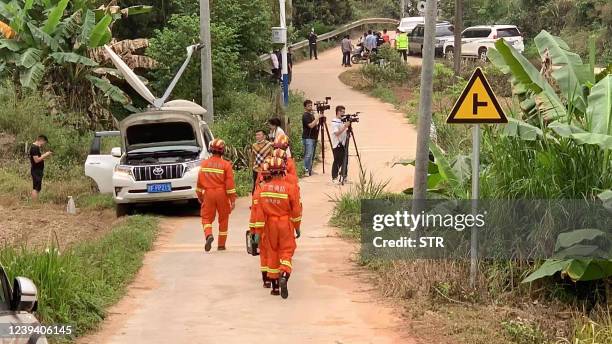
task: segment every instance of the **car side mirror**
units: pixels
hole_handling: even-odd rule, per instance
[[[11,300],[11,309],[14,311],[22,311],[31,312],[36,310],[37,306],[37,289],[34,283],[30,279],[23,277],[16,277],[13,284],[13,292]]]
[[[111,155],[114,157],[120,158],[122,156],[122,152],[120,147],[113,147],[111,151]]]

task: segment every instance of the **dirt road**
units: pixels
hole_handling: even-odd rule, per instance
[[[144,265],[126,297],[111,309],[111,314],[97,334],[81,339],[79,343],[379,343],[415,343],[398,316],[399,311],[379,300],[373,286],[367,282],[369,275],[350,261],[357,246],[338,238],[335,230],[327,225],[333,205],[327,195],[339,192],[339,188],[331,185],[329,173],[322,175],[320,165],[315,169],[319,174],[301,181],[304,210],[302,233],[294,261],[294,272],[289,283],[290,299],[270,296],[268,290],[261,287],[257,258],[246,255],[243,240],[248,221],[249,198],[240,199],[231,218],[228,251],[204,253],[202,233],[198,217],[169,218],[164,220],[161,236],[152,251],[145,258]],[[344,70],[340,65],[341,57],[335,49],[321,54],[319,59],[295,65],[292,88],[301,90],[312,100],[322,100],[326,95],[333,98],[332,105],[344,104],[349,112],[362,111],[361,122],[357,125],[356,134],[365,167],[379,179],[392,178],[390,189],[401,190],[411,183],[411,170],[403,167],[390,168],[389,163],[395,158],[414,156],[416,136],[414,130],[392,107],[348,89],[336,77]],[[353,181],[357,180],[357,165],[353,158],[350,168]]]

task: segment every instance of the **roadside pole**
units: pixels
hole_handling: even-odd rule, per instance
[[[286,39],[286,33],[285,35],[285,40],[284,45],[281,52],[282,58],[282,68],[283,98],[285,107],[287,107],[289,102],[289,95],[288,82],[289,78],[288,73],[287,43]],[[285,34],[286,32],[286,19],[285,0],[279,0],[280,10],[280,25],[281,29],[285,30]]]
[[[424,45],[422,63],[420,98],[420,111],[418,119],[416,163],[415,165],[414,188],[414,201],[413,213],[419,213],[422,209],[422,200],[426,199],[429,156],[429,150],[430,132],[432,117],[433,77],[434,61],[434,45],[437,7],[437,0],[427,0],[426,5],[425,30]]]
[[[400,5],[401,7],[400,16],[401,14],[400,18],[400,22],[401,20],[401,19],[405,17],[405,0],[401,0]]]
[[[209,0],[200,0],[200,39],[203,46],[201,50],[201,81],[202,105],[208,112],[204,115],[204,119],[208,124],[212,124],[214,120],[213,93],[212,78],[211,38],[210,29],[210,19]]]
[[[475,124],[472,128],[473,153],[472,160],[472,213],[475,217],[478,212],[478,203],[480,187],[479,182],[480,160],[480,124]],[[473,226],[471,230],[470,257],[470,285],[473,289],[476,284],[476,279],[478,268],[478,230],[476,226]]]

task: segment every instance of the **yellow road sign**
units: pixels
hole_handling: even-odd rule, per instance
[[[447,123],[462,123],[466,124],[493,123],[509,123],[494,93],[480,68],[477,68],[471,77],[466,87],[452,109],[451,113],[447,119]]]

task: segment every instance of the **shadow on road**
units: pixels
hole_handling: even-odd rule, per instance
[[[158,203],[138,205],[134,206],[133,213],[135,215],[149,215],[171,217],[200,217],[200,204],[195,202],[156,202]]]

